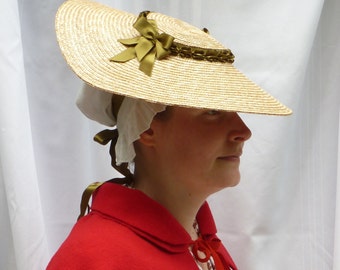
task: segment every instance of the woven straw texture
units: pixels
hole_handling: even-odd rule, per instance
[[[77,75],[88,84],[112,93],[141,99],[162,104],[240,112],[275,115],[286,115],[291,114],[291,110],[264,91],[239,71],[231,64],[171,56],[161,60],[156,60],[152,72],[152,76],[148,76],[139,70],[139,63],[136,58],[124,63],[109,62],[109,59],[127,48],[117,40],[141,36],[133,26],[137,16],[96,3],[84,0],[69,0],[60,7],[56,16],[56,29],[58,42],[62,52],[68,64]],[[150,13],[146,18],[155,20],[160,33],[164,32],[175,37],[175,41],[186,45],[214,49],[224,49],[226,48],[212,37],[201,30],[182,21],[159,13]]]

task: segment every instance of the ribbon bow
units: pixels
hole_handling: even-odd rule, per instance
[[[148,12],[142,12],[137,19],[133,26],[142,36],[128,39],[119,39],[118,41],[129,48],[115,56],[109,59],[110,61],[119,62],[126,62],[136,57],[140,63],[139,69],[145,73],[146,75],[151,76],[151,74],[155,60],[156,59],[160,60],[164,58],[170,53],[169,48],[171,47],[174,37],[171,36],[165,33],[159,34],[157,30],[156,23],[152,20],[147,20],[146,15],[147,17]]]
[[[214,261],[215,267],[216,270],[221,270],[225,269],[220,257],[217,252],[218,249],[221,244],[220,239],[204,240],[200,237],[198,239],[193,242],[192,251],[192,252],[194,256],[199,262],[204,263],[208,261],[211,256],[212,256]]]

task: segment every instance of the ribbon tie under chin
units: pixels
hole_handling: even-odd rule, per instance
[[[214,261],[215,267],[216,270],[224,270],[225,268],[217,252],[218,249],[222,242],[218,239],[207,240],[203,240],[200,236],[198,239],[193,242],[192,248],[192,252],[195,258],[198,261],[202,263],[206,263],[210,258],[212,256]]]

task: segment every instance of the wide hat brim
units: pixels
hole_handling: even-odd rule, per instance
[[[84,0],[67,0],[59,9],[56,16],[56,32],[60,48],[68,64],[81,79],[90,85],[115,94],[143,99],[151,102],[188,107],[261,114],[276,115],[289,115],[292,111],[263,90],[238,70],[231,63],[212,62],[170,55],[164,59],[155,61],[151,77],[139,70],[139,63],[137,59],[133,59],[124,63],[111,62],[109,59],[127,49],[117,40],[138,37],[139,33],[133,26],[138,16],[93,2]],[[166,33],[173,36],[176,42],[191,46],[213,49],[224,49],[226,48],[207,33],[180,20],[158,13],[152,12],[146,17],[155,21],[160,32]]]

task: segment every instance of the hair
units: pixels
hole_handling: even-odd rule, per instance
[[[173,106],[167,106],[165,110],[160,112],[155,115],[154,119],[158,120],[165,121],[169,120],[171,118],[173,109]]]

